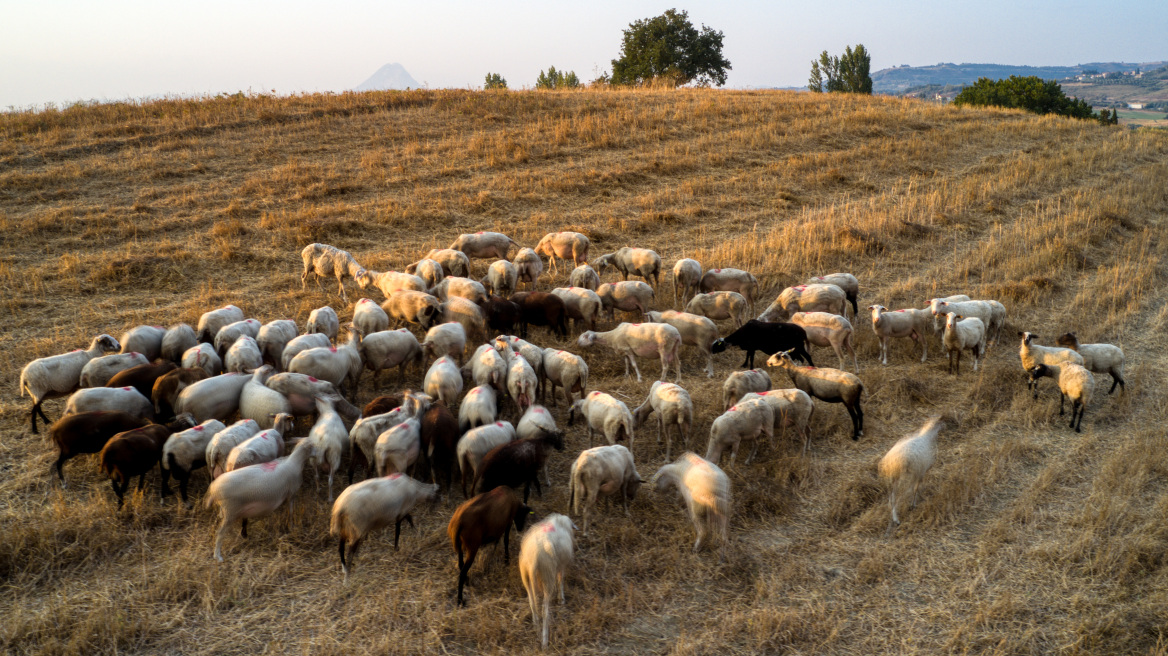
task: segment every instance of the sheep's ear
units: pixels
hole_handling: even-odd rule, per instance
[[[1024,332],[1020,331],[1016,334],[1020,337],[1024,336]]]

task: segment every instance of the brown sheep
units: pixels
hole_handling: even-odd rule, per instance
[[[77,455],[100,452],[111,438],[120,433],[148,425],[151,421],[124,412],[112,411],[93,411],[64,416],[52,424],[48,433],[49,440],[56,445],[59,455],[54,465],[62,487],[66,487],[62,469],[64,463]]]
[[[496,543],[502,537],[505,564],[509,564],[509,539],[512,523],[519,532],[523,531],[528,521],[532,521],[536,513],[520,500],[517,494],[508,487],[501,486],[467,500],[456,509],[448,526],[448,536],[457,555],[459,571],[457,603],[464,607],[463,589],[468,580],[468,573],[480,548],[487,544]]]
[[[118,500],[118,510],[124,505],[124,495],[130,480],[137,475],[139,479],[137,488],[140,492],[144,486],[144,477],[160,460],[164,444],[172,433],[193,427],[195,423],[191,415],[182,414],[169,424],[153,424],[119,433],[109,440],[100,452],[101,471],[109,476],[113,488]]]

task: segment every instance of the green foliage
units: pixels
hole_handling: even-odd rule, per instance
[[[484,89],[507,89],[508,87],[506,80],[499,73],[488,73],[485,78]]]
[[[870,55],[862,43],[853,48],[849,45],[841,57],[831,56],[825,49],[817,60],[812,61],[808,88],[814,92],[841,92],[871,94],[873,86],[870,70]]]
[[[546,71],[541,71],[537,78],[536,85],[536,89],[555,89],[578,88],[582,85],[574,71],[558,71],[554,66],[550,66]]]
[[[1090,104],[1080,99],[1066,96],[1057,82],[1052,80],[1044,80],[1036,76],[1011,76],[1003,80],[992,80],[988,78],[979,78],[975,84],[966,87],[954,100],[954,104],[960,106],[994,106],[1023,109],[1039,114],[1052,114],[1083,119],[1094,119],[1113,124],[1119,119],[1116,113],[1114,121],[1094,112]]]
[[[722,56],[723,33],[703,25],[700,31],[689,21],[687,12],[671,9],[658,16],[633,22],[624,30],[620,58],[612,60],[613,69],[611,79],[612,84],[636,85],[657,79],[668,80],[677,87],[694,82],[701,86],[724,86],[731,63]]]

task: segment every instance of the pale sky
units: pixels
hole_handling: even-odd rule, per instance
[[[1029,65],[1070,65],[1099,61],[1147,62],[1168,59],[1168,0],[1053,1],[985,0],[981,2],[850,0],[830,2],[694,1],[683,4],[637,0],[580,2],[350,1],[253,0],[186,2],[111,0],[0,0],[0,110],[89,99],[118,100],[148,96],[246,91],[266,92],[339,91],[356,86],[386,63],[400,62],[417,81],[432,88],[480,86],[487,71],[502,73],[512,88],[532,86],[539,71],[549,65],[575,71],[584,82],[611,68],[610,60],[618,56],[622,30],[635,20],[655,16],[672,7],[687,11],[696,27],[704,23],[724,33],[724,55],[733,63],[726,87],[805,86],[811,61],[824,48],[837,55],[846,45],[863,43],[872,55],[872,71],[903,64],[918,66],[942,62]]]

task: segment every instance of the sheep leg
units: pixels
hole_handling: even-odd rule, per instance
[[[754,352],[755,350],[751,349],[746,351],[746,356],[742,365],[740,366],[744,369],[753,368]]]
[[[67,457],[62,453],[56,461],[54,466],[62,488],[66,488],[67,485],[63,476],[63,464]],[[52,466],[50,472],[50,479],[52,479]]]
[[[333,492],[333,487],[334,473],[338,467],[331,467],[329,472],[328,481],[328,502],[332,503],[334,499]]]
[[[636,374],[637,380],[638,383],[642,382],[642,376],[636,361],[636,357],[634,352],[630,350],[626,354],[627,362],[631,363],[633,369]],[[628,375],[627,370],[627,364],[626,367],[626,376]]]
[[[557,573],[557,581],[559,589],[559,600],[561,605],[565,603],[564,593],[563,576],[563,570]],[[549,610],[545,608],[545,621],[548,617],[546,611]]]
[[[188,489],[189,473],[182,477],[175,476],[178,478],[179,482],[180,495],[184,505],[189,505],[189,500],[187,488]]]
[[[346,540],[342,537],[338,542],[338,548],[339,556],[345,580],[347,580],[349,569],[346,563]]]
[[[397,520],[395,524],[394,543],[394,547],[395,551],[398,550],[400,532],[401,528],[401,524],[403,520],[410,517],[408,514]],[[413,526],[412,517],[410,520],[410,525]]]
[[[220,526],[216,533],[216,536],[214,548],[214,557],[218,562],[223,562],[223,558],[221,548],[222,543],[230,526],[232,523],[232,519],[225,514],[223,518]]]
[[[343,299],[347,304],[347,297],[344,286],[343,279],[343,275],[337,275],[338,282],[339,292]]]
[[[124,491],[120,489],[118,484],[117,479],[111,479],[111,485],[118,499],[118,510],[122,509],[123,503],[123,497]]]
[[[1066,395],[1060,392],[1060,410],[1059,414],[1060,416],[1064,415],[1065,410],[1064,409],[1064,404],[1066,399]]]
[[[465,606],[463,592],[465,584],[468,582],[468,572],[473,563],[477,552],[471,552],[464,562],[464,556],[461,544],[459,544],[457,551],[459,571],[457,602],[459,606]]]
[[[747,458],[744,464],[749,465],[752,461],[757,452],[759,445],[760,440],[756,438],[753,442],[754,442],[753,447],[751,452]]]
[[[890,492],[889,501],[891,512],[890,522],[886,530],[885,535],[886,538],[891,535],[895,527],[899,525],[900,522],[897,513],[895,488]]]
[[[169,468],[161,468],[161,477],[160,490],[161,500],[165,501],[165,498],[171,494],[171,491],[169,487],[169,483],[171,476],[171,472]]]
[[[523,502],[526,504],[528,500],[531,486],[531,481],[527,481],[524,486]]]
[[[246,539],[247,537],[247,531],[248,519],[244,518],[241,523],[241,538]]]

